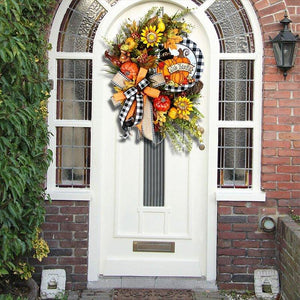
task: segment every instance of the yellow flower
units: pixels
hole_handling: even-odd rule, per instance
[[[178,29],[175,28],[167,34],[167,40],[164,44],[164,46],[167,50],[168,48],[173,49],[177,49],[177,45],[176,44],[182,41],[182,37],[177,35],[178,33]]]
[[[158,27],[157,25],[159,31],[162,32],[166,31],[165,30],[165,25],[161,18],[160,18],[158,23]]]
[[[148,28],[148,26],[144,29],[142,30],[141,37],[141,41],[145,44],[147,45],[147,49],[149,47],[158,46],[158,44],[161,40],[162,32],[161,34],[157,28],[156,30],[156,26],[154,26],[150,25]]]
[[[180,96],[175,100],[174,105],[177,109],[178,117],[181,119],[189,120],[190,111],[194,110],[193,109],[193,103],[186,97],[182,97]]]

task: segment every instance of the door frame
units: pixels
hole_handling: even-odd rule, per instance
[[[206,268],[206,272],[205,276],[207,281],[214,281],[216,278],[216,258],[217,236],[217,204],[215,196],[215,192],[217,176],[217,130],[215,125],[217,121],[217,113],[218,93],[219,83],[214,76],[210,76],[208,90],[208,98],[202,101],[208,101],[208,127],[205,133],[208,141],[205,151],[209,151],[207,166],[208,182],[207,213],[207,223]],[[101,176],[105,176],[101,172],[101,156],[105,155],[104,150],[101,154],[95,150],[101,149],[99,139],[96,134],[94,129],[92,132],[92,152],[91,154],[92,158],[91,165],[93,166],[91,176],[91,194],[89,220],[89,243],[88,266],[88,282],[98,281],[101,276],[99,273],[100,259],[100,242],[99,235],[101,223],[99,216],[101,209],[101,199],[97,199],[95,195],[100,195],[99,184],[97,186],[97,181],[101,180]],[[208,58],[210,69],[209,74],[218,74],[219,62],[219,44],[216,32],[211,22],[205,13],[207,6],[203,4],[199,7],[191,1],[189,7],[196,8],[192,13],[198,21],[206,30],[211,55]],[[95,38],[95,43],[100,42],[103,34],[110,25],[112,20],[116,18],[130,6],[134,6],[138,3],[146,1],[140,0],[131,0],[129,5],[128,0],[122,0],[112,7],[105,5],[108,11],[98,28]],[[103,68],[103,63],[100,59],[96,59],[97,55],[93,53],[94,60],[93,69],[93,81],[99,76],[99,70]],[[171,0],[167,1],[163,0],[162,3],[166,2],[174,4],[179,7],[186,8],[180,0]],[[92,128],[95,128],[95,116],[97,112],[93,111]],[[93,99],[97,98],[93,90]],[[100,125],[98,120],[97,125]]]

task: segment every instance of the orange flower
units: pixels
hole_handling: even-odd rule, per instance
[[[172,49],[177,49],[177,45],[176,44],[182,41],[182,37],[177,35],[178,33],[178,29],[176,28],[169,32],[168,32],[167,36],[167,40],[164,44],[164,46],[167,50],[168,48]]]

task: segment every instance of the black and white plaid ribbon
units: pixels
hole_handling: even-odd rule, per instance
[[[195,54],[196,60],[196,68],[193,77],[195,80],[195,82],[187,84],[176,87],[171,85],[167,85],[163,88],[168,91],[178,93],[178,92],[182,92],[194,86],[196,81],[197,82],[199,81],[203,71],[204,62],[203,61],[203,56],[202,51],[198,48],[196,43],[191,40],[187,38],[183,38],[182,42],[179,44],[181,44],[187,47]]]
[[[125,140],[129,135],[130,128],[138,124],[142,121],[143,117],[143,96],[140,92],[150,84],[150,81],[145,78],[138,83],[137,87],[132,87],[125,91],[124,94],[126,98],[126,99],[122,108],[119,115],[119,118],[121,126],[125,133],[123,137]],[[126,118],[130,109],[132,105],[135,100],[137,101],[135,116],[130,118],[127,121]]]

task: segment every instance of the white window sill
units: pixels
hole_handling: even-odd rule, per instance
[[[258,190],[252,190],[232,189],[218,189],[216,192],[216,200],[219,201],[251,201],[264,202],[266,199],[266,195],[264,191]]]
[[[46,193],[50,195],[51,200],[60,200],[79,201],[90,201],[92,197],[91,194],[92,194],[90,190],[76,189],[56,189],[54,190],[47,190]]]

